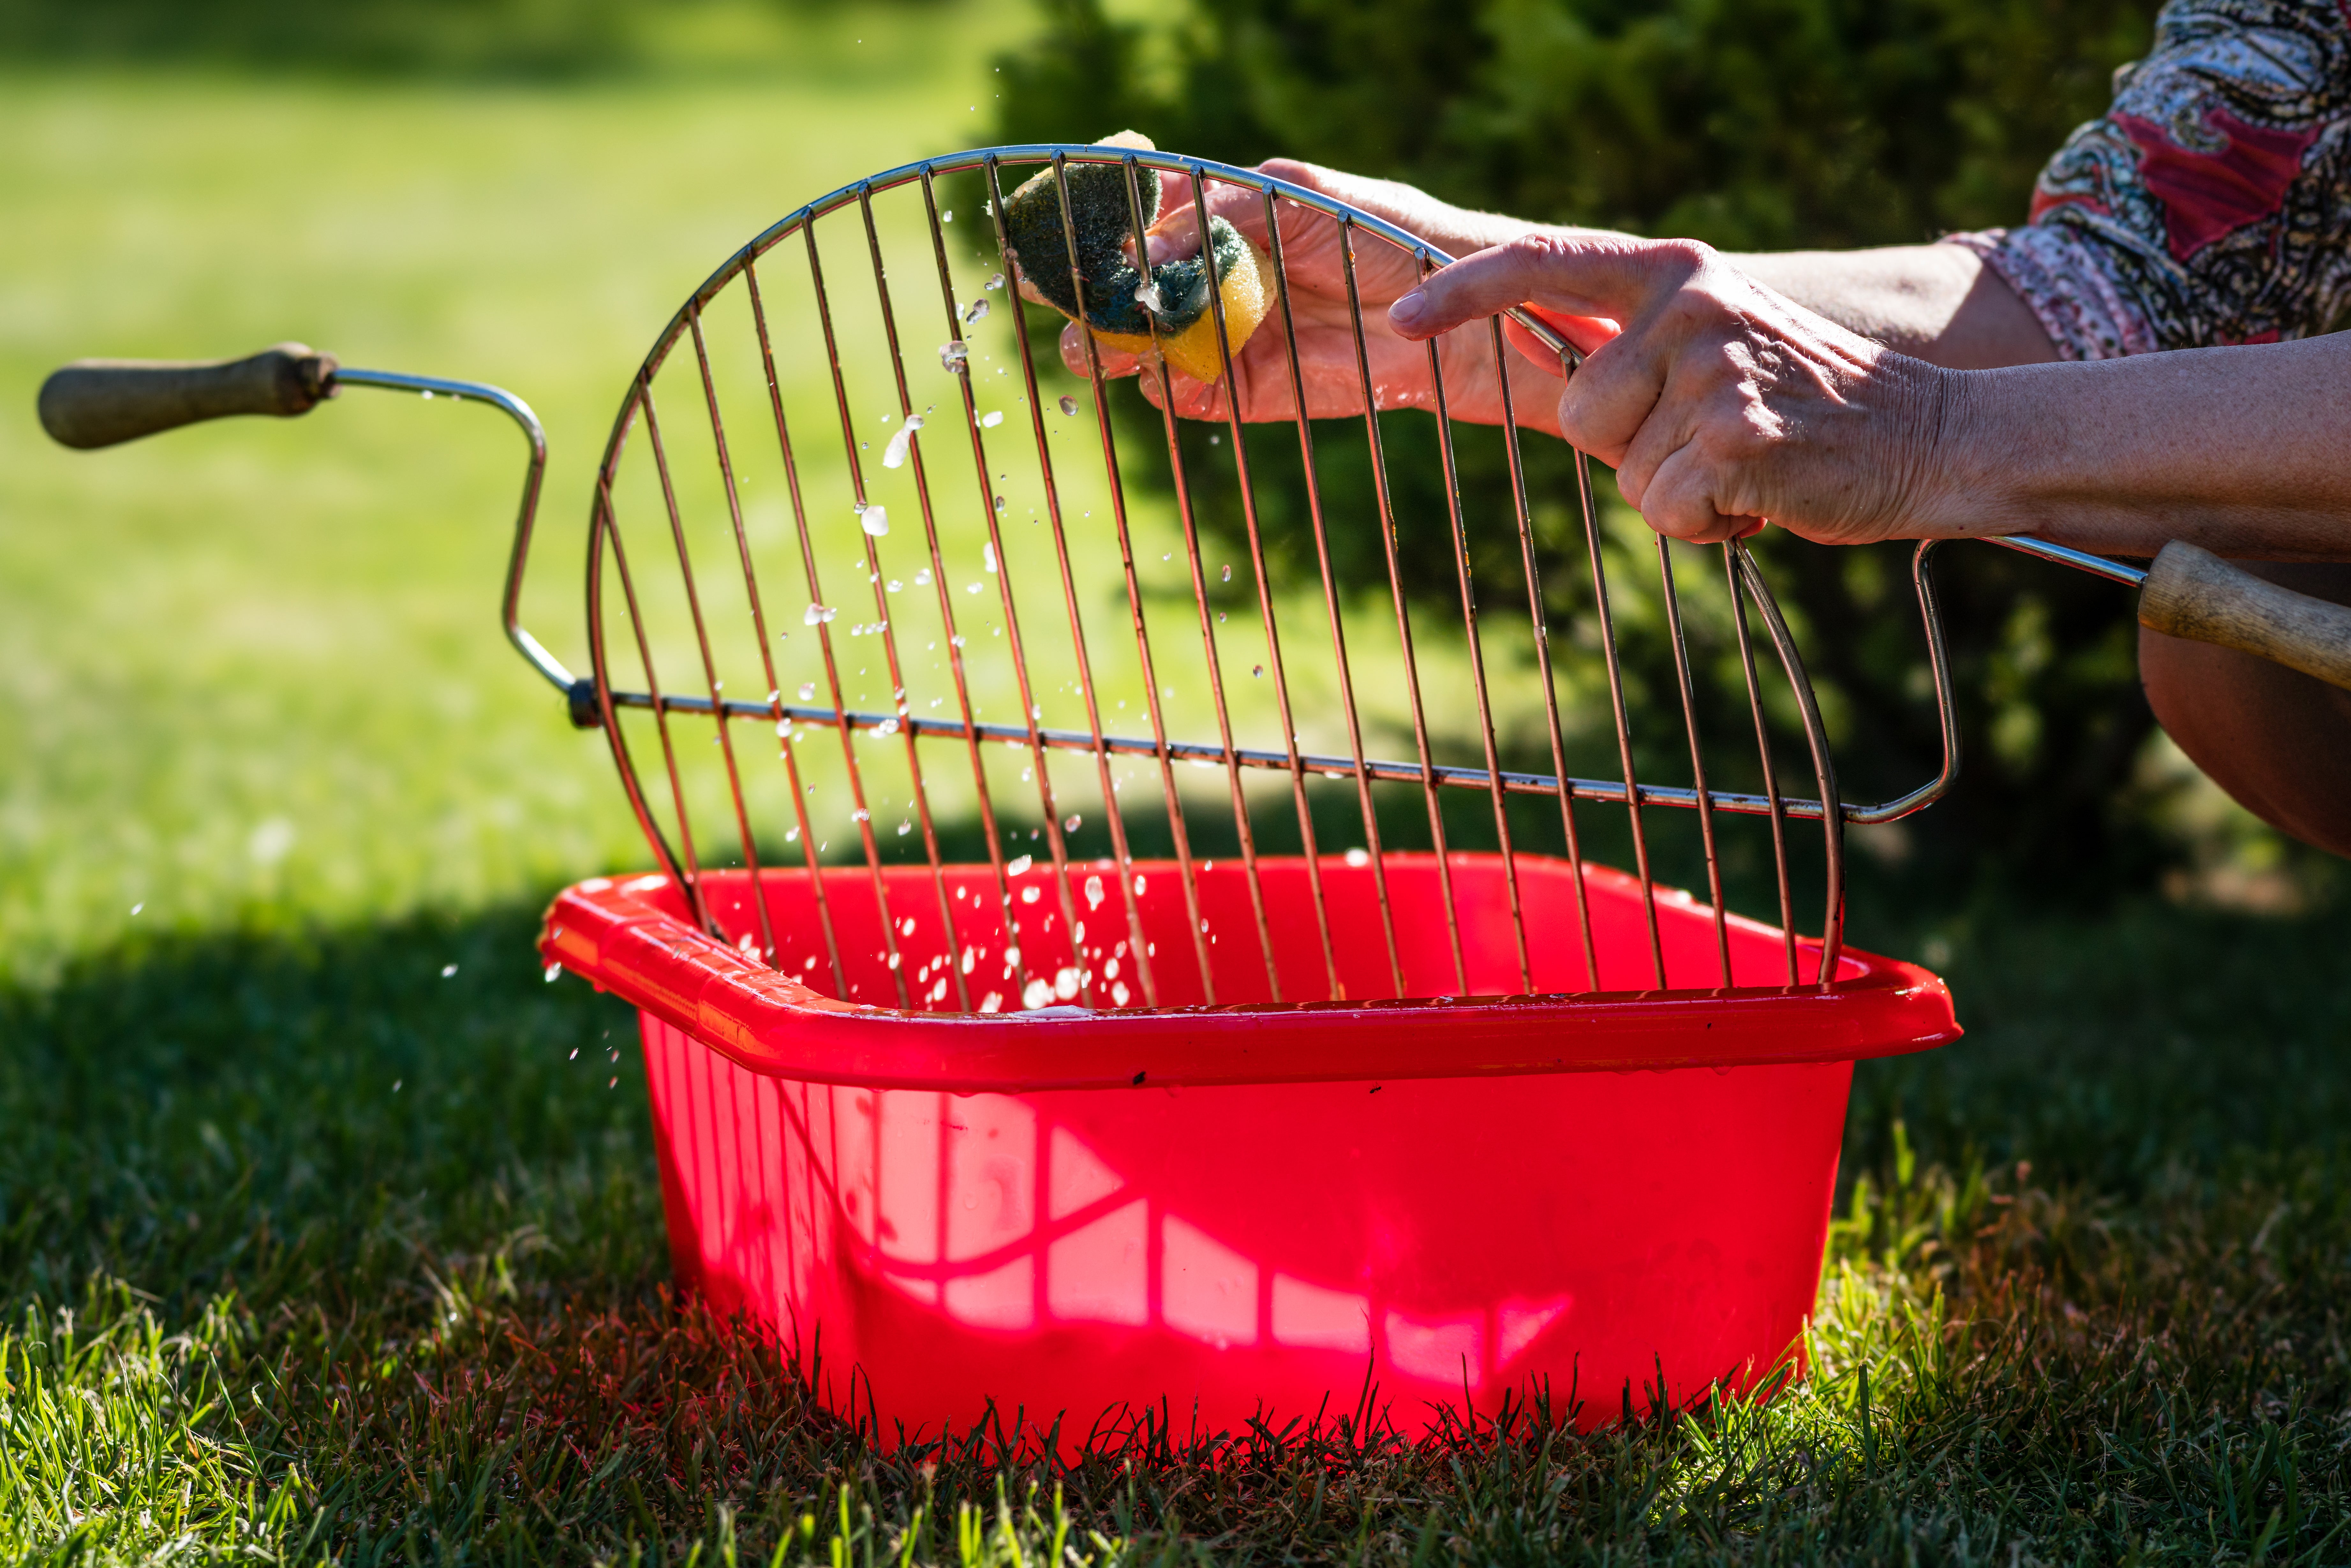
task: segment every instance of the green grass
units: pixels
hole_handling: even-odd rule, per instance
[[[0,1558],[37,1561],[901,1561],[1840,1562],[2342,1561],[2351,1556],[2351,1362],[2340,1320],[2351,1279],[2351,1016],[2338,910],[2267,919],[2136,901],[2091,914],[1943,905],[1935,888],[1866,880],[1853,915],[1864,945],[1926,954],[1953,979],[1971,1036],[1943,1053],[1861,1070],[1810,1382],[1762,1409],[1729,1405],[1573,1439],[1531,1419],[1409,1448],[1377,1429],[1161,1435],[1062,1470],[974,1443],[882,1457],[805,1399],[792,1369],[672,1300],[631,1013],[575,982],[544,983],[528,943],[537,908],[561,879],[643,860],[603,758],[497,640],[492,616],[517,455],[508,432],[477,413],[358,396],[298,423],[223,423],[92,456],[49,448],[26,415],[40,374],[76,353],[217,354],[299,335],[360,361],[499,380],[537,403],[555,441],[549,559],[528,617],[569,658],[588,461],[643,341],[716,256],[807,195],[910,154],[960,144],[1000,16],[962,9],[894,16],[881,63],[864,64],[856,14],[812,24],[805,57],[770,76],[533,89],[305,85],[165,74],[17,77],[1,89],[0,582]]]

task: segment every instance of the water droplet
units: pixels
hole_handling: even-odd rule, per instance
[[[862,823],[870,820],[870,811],[862,807],[852,811],[852,821]]]
[[[1112,994],[1114,1004],[1118,1006],[1124,1006],[1130,998],[1131,992],[1123,981],[1118,981],[1112,987]]]
[[[1005,276],[999,272],[992,275],[986,287],[990,291],[1002,287],[1005,282]]]
[[[1366,850],[1359,847],[1350,849],[1345,852],[1344,859],[1348,866],[1360,868],[1369,864],[1371,857]]]
[[[554,983],[562,974],[562,966],[559,963],[550,963],[544,968],[543,978],[548,983]]]
[[[886,536],[890,530],[886,509],[879,505],[868,506],[861,517],[861,523],[865,535],[877,538]]]
[[[982,546],[983,563],[987,573],[994,574],[999,569],[993,541],[983,541]]]
[[[903,465],[906,459],[913,435],[924,427],[924,418],[919,415],[910,415],[893,435],[885,447],[883,461],[885,467],[894,469]],[[960,348],[961,344],[952,345]]]
[[[443,978],[452,977],[458,973],[458,965],[452,963],[443,967],[440,972]]]
[[[796,842],[799,837],[799,830],[797,825],[788,830],[785,838],[787,842]]]
[[[943,367],[950,372],[961,374],[968,372],[968,345],[960,340],[954,340],[940,346],[939,355]]]
[[[981,417],[978,423],[982,429],[994,428],[1001,424],[1004,416],[1000,411],[991,411]]]
[[[1033,885],[1023,890],[1021,897],[1022,903],[1031,904],[1037,903],[1040,895],[1040,890]]]
[[[1207,438],[1210,444],[1221,444],[1222,434],[1218,432],[1211,432]]]
[[[952,648],[960,649],[966,645],[966,639],[963,635],[958,633],[949,639]]]
[[[951,224],[954,216],[952,209],[943,212],[941,219],[942,224]],[[972,107],[972,111],[976,112],[976,105]]]
[[[1076,831],[1081,828],[1082,821],[1081,814],[1073,813],[1065,820],[1064,825],[1065,831],[1072,832]]]
[[[1089,876],[1084,886],[1084,894],[1090,907],[1098,909],[1104,901],[1106,896],[1100,875]],[[1110,973],[1115,974],[1114,967]],[[1076,820],[1072,818],[1073,825]]]
[[[1006,870],[1008,877],[1018,877],[1028,872],[1033,864],[1033,856],[1023,854],[1008,862]]]
[[[903,820],[896,830],[899,836],[905,836],[911,830],[911,821]]]
[[[981,585],[977,580],[967,585],[967,592],[976,595],[981,591]]]
[[[924,586],[929,584],[932,580],[930,570],[926,568],[918,570],[914,580],[915,586]]]
[[[965,312],[963,318],[967,325],[974,324],[987,318],[990,310],[990,302],[983,298],[973,300]]]
[[[1262,664],[1252,666],[1252,677],[1262,677],[1264,671]]]
[[[1217,619],[1219,624],[1227,623],[1227,612],[1218,611]]]
[[[129,913],[132,916],[138,916],[143,910],[144,905],[142,902],[132,904]]]
[[[1059,405],[1062,413],[1068,416],[1074,416],[1078,411],[1078,406],[1074,398],[1069,395],[1062,395],[1059,400]]]
[[[799,700],[805,702],[813,700],[815,695],[815,687],[812,682],[801,684],[797,695]]]
[[[1051,983],[1040,977],[1030,981],[1025,988],[1022,997],[1024,1007],[1033,1009],[1044,1007],[1053,998],[1054,988]]]
[[[831,622],[838,613],[837,609],[811,602],[804,612],[804,626],[812,627]]]
[[[1228,563],[1221,568],[1221,580],[1229,583],[1232,579],[1232,567]]]
[[[1134,298],[1137,304],[1152,313],[1162,315],[1165,314],[1165,308],[1159,287],[1155,279],[1144,281],[1134,290]]]
[[[1007,504],[1005,497],[1000,495],[994,497],[994,509],[1000,514],[1005,511]]]

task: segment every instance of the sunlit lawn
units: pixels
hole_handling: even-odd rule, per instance
[[[1846,1173],[1866,1176],[1835,1245],[1809,1385],[1777,1406],[1580,1439],[1485,1434],[1423,1450],[1269,1437],[1242,1451],[1139,1453],[1056,1476],[959,1451],[877,1458],[804,1401],[782,1368],[670,1303],[643,1091],[626,1009],[538,974],[530,925],[553,885],[645,857],[603,752],[498,639],[494,617],[520,450],[485,412],[358,393],[298,423],[229,422],[95,455],[52,449],[29,417],[39,377],[76,354],[216,355],[298,336],[359,363],[494,380],[533,401],[556,452],[528,619],[576,664],[580,529],[591,457],[650,335],[722,255],[801,200],[887,164],[979,141],[988,47],[1024,20],[961,8],[813,21],[805,59],[764,79],[496,89],[26,74],[0,89],[0,1553],[48,1560],[209,1556],[359,1562],[786,1556],[1033,1561],[1056,1537],[1082,1558],[1414,1562],[2343,1560],[2351,1364],[2338,1317],[2351,1273],[2351,978],[2336,912],[2264,919],[2137,902],[2089,915],[1960,903],[1912,883],[1865,880],[1853,918],[1865,946],[1930,954],[1959,990],[1968,1041],[1858,1075]]]

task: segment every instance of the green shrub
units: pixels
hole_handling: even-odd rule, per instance
[[[2130,0],[1197,0],[1133,21],[1107,15],[1100,0],[1040,0],[1046,23],[1033,43],[1004,56],[996,132],[1003,141],[1083,141],[1131,125],[1167,148],[1241,164],[1280,154],[1411,182],[1458,204],[1550,220],[1693,235],[1728,248],[1851,246],[1920,241],[1952,229],[2022,221],[2036,171],[2073,126],[2105,108],[2112,69],[2145,49],[2153,6]],[[2152,838],[2119,802],[2153,721],[2136,685],[2128,597],[2108,585],[1980,546],[1940,552],[1968,754],[1961,791],[1920,821],[1921,870],[2013,875],[2048,893],[2104,888],[2143,876],[2157,863]],[[1773,537],[1762,546],[1837,727],[1848,800],[1901,789],[1931,775],[1940,757],[1902,547],[1834,552]],[[1428,490],[1399,496],[1399,527],[1428,593],[1453,592],[1436,468],[1428,421],[1395,421],[1395,469]],[[1276,574],[1311,569],[1302,501],[1280,471],[1286,431],[1250,443]],[[1324,492],[1334,517],[1361,515],[1370,479],[1351,442],[1332,441]],[[1466,493],[1507,507],[1500,443],[1470,437],[1460,451]],[[1567,493],[1567,458],[1554,443],[1528,444],[1529,482],[1537,497]],[[1514,559],[1476,562],[1485,594],[1523,592]],[[1203,521],[1226,540],[1239,531],[1238,505],[1209,493]],[[1635,665],[1658,660],[1658,629],[1635,622],[1625,632]],[[1544,543],[1557,567],[1578,544],[1555,528]],[[1375,538],[1361,529],[1341,548],[1376,553]]]

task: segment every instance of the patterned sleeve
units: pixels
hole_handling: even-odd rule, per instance
[[[2170,0],[2160,12],[2149,57],[2117,72],[2110,111],[2076,130],[2043,171],[2026,226],[1947,236],[1981,255],[2033,309],[2062,354],[2083,361],[2171,349],[2294,339],[2326,331],[2351,302],[2351,0]]]

